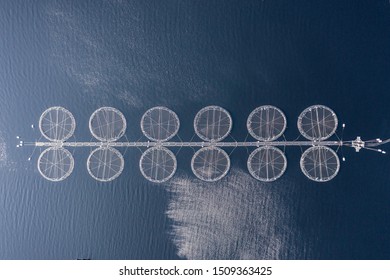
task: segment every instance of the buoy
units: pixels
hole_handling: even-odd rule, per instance
[[[28,160],[29,162],[31,159],[31,157],[29,157]]]
[[[18,139],[21,137],[17,136],[15,137]]]

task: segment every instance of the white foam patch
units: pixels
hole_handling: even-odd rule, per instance
[[[7,148],[6,143],[5,143],[3,138],[1,136],[0,139],[0,167],[3,167],[7,165],[8,157],[7,152]]]
[[[116,96],[129,106],[137,108],[144,108],[144,105],[142,99],[138,96],[133,95],[132,93],[127,90],[123,90],[123,91],[118,93]]]
[[[172,235],[180,257],[191,259],[282,259],[290,257],[295,245],[290,242],[295,230],[289,219],[291,215],[285,196],[277,189],[286,187],[287,181],[274,182],[270,184],[260,183],[245,172],[233,168],[230,173],[222,180],[216,183],[207,183],[196,179],[185,177],[179,177],[173,178],[168,188],[172,192],[172,196],[167,213],[168,217],[173,221]]]
[[[104,69],[105,59],[97,41],[85,30],[81,26],[81,24],[75,16],[68,12],[62,11],[59,9],[53,9],[48,12],[48,18],[51,30],[50,29],[52,56],[53,62],[59,66],[72,78],[82,85],[85,92],[92,93],[100,88],[99,94],[108,90],[107,77],[101,74]],[[80,46],[79,48],[73,46]]]
[[[5,162],[7,158],[6,144],[4,143],[0,143],[0,162]]]
[[[155,44],[155,36],[145,31],[144,26],[152,15],[145,11],[143,5],[119,1],[107,1],[104,5],[109,9],[117,10],[119,6],[122,10],[112,24],[97,29],[93,23],[102,24],[87,12],[75,12],[70,5],[54,3],[47,9],[47,16],[51,46],[51,61],[69,76],[73,80],[81,86],[83,93],[92,96],[98,96],[100,100],[112,100],[114,95],[128,105],[145,108],[160,104],[172,105],[182,104],[184,100],[199,101],[203,98],[218,94],[219,88],[214,79],[210,78],[205,81],[203,63],[193,65],[193,61],[208,60],[200,54],[194,53],[190,59],[187,53],[178,58],[170,48],[178,46],[173,44],[165,48],[149,48]],[[171,94],[173,85],[178,94]],[[118,32],[113,38],[112,34],[113,31]]]

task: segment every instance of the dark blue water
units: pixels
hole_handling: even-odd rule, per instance
[[[271,104],[281,108],[287,116],[286,138],[295,139],[298,134],[295,121],[302,110],[311,104],[325,104],[336,112],[341,123],[347,123],[344,139],[352,139],[359,135],[366,139],[390,137],[390,78],[390,5],[387,0],[299,1],[67,1],[2,1],[0,7],[0,255],[0,259],[180,259],[390,259],[390,165],[388,157],[364,151],[358,154],[351,150],[342,151],[347,159],[336,178],[325,184],[310,182],[299,170],[300,148],[287,149],[288,168],[284,176],[275,183],[265,184],[253,180],[246,170],[247,150],[237,148],[231,156],[232,166],[230,174],[218,183],[204,183],[195,179],[190,170],[191,149],[182,149],[178,155],[178,172],[171,181],[163,185],[151,184],[141,176],[138,166],[140,150],[127,150],[125,156],[125,172],[112,183],[99,183],[90,178],[85,167],[90,149],[72,150],[76,161],[74,173],[62,183],[51,183],[41,178],[35,166],[40,150],[35,150],[31,162],[26,161],[33,151],[32,147],[16,148],[16,136],[20,134],[26,142],[40,139],[40,131],[29,126],[37,123],[41,112],[53,105],[66,107],[74,114],[77,124],[74,140],[91,140],[88,123],[89,115],[100,106],[114,106],[126,115],[128,126],[126,136],[133,141],[142,137],[138,122],[149,107],[164,105],[174,110],[181,119],[180,137],[189,140],[193,135],[193,116],[204,106],[214,104],[228,109],[235,121],[231,136],[242,141],[247,135],[245,125],[247,116],[257,106]]]

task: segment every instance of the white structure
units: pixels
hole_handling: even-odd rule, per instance
[[[38,159],[38,163],[37,164],[39,173],[46,179],[55,182],[61,181],[65,179],[72,173],[74,166],[74,160],[72,154],[67,150],[63,148],[59,147],[51,147],[42,152]]]
[[[195,176],[204,181],[210,182],[214,182],[219,180],[225,176],[228,172],[230,168],[230,161],[229,157],[225,151],[220,148],[216,147],[206,147],[197,151],[192,158],[191,163],[191,168]]]
[[[102,107],[95,111],[91,116],[89,122],[89,128],[92,135],[98,140],[103,142],[107,142],[116,141],[122,137],[125,133],[126,129],[126,120],[123,114],[118,110],[114,108],[110,107]]]
[[[365,147],[365,142],[363,142],[360,136],[356,136],[358,137],[356,139],[352,141],[352,147],[355,148],[356,152],[358,152],[363,148]],[[382,141],[379,139],[376,140],[380,143]]]
[[[232,119],[230,115],[226,110],[221,107],[217,106],[209,106],[200,110],[196,115],[194,121],[194,126],[195,132],[202,140],[207,141],[217,142],[222,140],[228,136],[232,128]]]
[[[325,146],[315,146],[306,150],[301,157],[300,164],[302,172],[310,179],[317,182],[325,182],[330,180],[334,178],[338,173],[340,168],[340,164],[339,159],[336,153],[331,149]]]
[[[336,114],[329,108],[325,106],[321,105],[314,105],[307,108],[302,112],[298,118],[298,128],[301,134],[306,138],[310,140],[319,141],[325,140],[332,136],[335,132],[337,128],[338,124],[338,120]]]
[[[124,168],[124,159],[121,153],[117,150],[111,147],[102,147],[96,149],[92,151],[87,160],[87,169],[91,177],[99,181],[104,182],[108,182],[113,180],[119,176],[122,172]]]
[[[58,107],[52,107],[44,111],[41,116],[39,120],[39,128],[41,133],[47,140],[52,141],[65,141],[69,139],[73,134],[75,130],[76,124],[75,120],[73,116],[69,111],[62,107],[56,106]]]
[[[329,146],[342,146],[353,147],[358,151],[362,149],[372,150],[385,154],[383,150],[375,148],[390,142],[390,138],[384,141],[380,139],[364,141],[359,137],[354,141],[326,140],[335,133],[338,123],[337,115],[328,107],[321,105],[310,106],[301,113],[298,119],[298,129],[307,140],[281,141],[276,139],[282,136],[286,128],[286,117],[280,109],[267,104],[253,110],[247,120],[247,130],[257,141],[221,141],[229,135],[232,128],[232,118],[226,110],[218,106],[209,106],[202,109],[196,114],[194,121],[194,130],[202,141],[170,141],[178,132],[180,125],[179,117],[170,109],[160,106],[151,108],[143,115],[140,123],[142,132],[149,141],[133,142],[117,142],[126,132],[126,119],[120,111],[111,107],[101,107],[91,115],[89,122],[90,131],[97,140],[96,142],[76,142],[66,141],[73,135],[76,125],[73,115],[67,110],[61,107],[52,107],[43,112],[39,121],[39,128],[42,134],[50,142],[34,142],[36,147],[46,147],[38,159],[38,170],[43,177],[54,182],[64,180],[72,173],[74,166],[73,156],[65,147],[86,147],[95,148],[90,154],[87,160],[87,169],[92,178],[102,182],[109,182],[119,177],[124,168],[124,159],[118,148],[145,148],[139,162],[140,173],[148,180],[155,183],[162,183],[172,178],[178,168],[175,154],[167,148],[178,147],[199,148],[192,157],[191,168],[195,176],[203,181],[214,182],[225,177],[230,168],[230,157],[222,148],[234,148],[241,147],[254,148],[247,161],[247,167],[250,174],[256,179],[263,182],[273,182],[283,175],[287,167],[286,155],[276,146],[310,146],[302,155],[300,165],[303,173],[311,180],[318,182],[326,182],[334,178],[339,173],[340,163],[338,156]],[[24,146],[25,142],[21,141],[18,146]]]
[[[281,136],[284,132],[286,128],[286,118],[283,112],[279,109],[273,106],[268,105],[264,106],[261,106],[252,111],[247,120],[247,129],[251,136],[260,141],[271,141],[275,140]]]
[[[151,182],[160,183],[164,182],[168,180],[175,174],[177,167],[177,163],[175,155],[167,148],[159,147],[154,147],[146,150],[142,155],[139,164],[140,170],[143,176]]]
[[[248,159],[247,164],[248,169],[251,175],[258,180],[265,182],[271,182],[276,180],[282,176],[285,171],[287,167],[287,161],[285,156],[283,152],[279,149],[275,147],[271,146],[264,146],[258,148],[251,153]]]
[[[149,139],[153,141],[159,141],[163,142],[169,140],[176,135],[178,131],[180,126],[180,122],[178,117],[175,112],[165,107],[159,106],[150,109],[142,116],[141,123],[141,129],[144,135]]]

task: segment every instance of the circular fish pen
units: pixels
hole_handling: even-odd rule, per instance
[[[154,107],[145,112],[141,120],[141,129],[144,135],[149,139],[153,141],[163,142],[169,140],[176,135],[178,131],[180,126],[180,122],[178,117],[175,112],[165,107],[159,106],[158,107]]]
[[[305,138],[310,140],[317,141],[325,140],[332,136],[335,132],[337,128],[338,124],[338,119],[335,113],[328,107],[321,105],[314,105],[307,108],[302,112],[298,118],[298,128],[300,132]]]
[[[73,134],[75,130],[76,124],[75,120],[71,112],[66,109],[62,107],[56,106],[58,107],[53,107],[49,108],[42,113],[39,120],[39,129],[41,133],[44,137],[50,141],[54,141],[59,142],[65,141],[70,138]]]
[[[124,168],[124,160],[122,154],[117,150],[111,147],[100,147],[91,152],[87,160],[87,170],[91,177],[98,181],[104,182],[108,182],[113,180],[117,178],[122,172]]]
[[[195,176],[201,180],[209,182],[214,182],[219,180],[223,178],[228,172],[230,168],[230,160],[228,154],[223,150],[217,147],[206,147],[197,151],[192,158],[191,164],[191,168]]]
[[[232,119],[230,115],[226,110],[221,107],[217,106],[207,106],[199,111],[196,115],[194,121],[194,129],[199,138],[205,141],[213,141],[217,142],[222,140],[228,136],[232,128]]]
[[[338,173],[340,168],[340,164],[339,159],[336,153],[331,149],[325,146],[315,146],[306,150],[302,155],[300,162],[300,166],[303,173],[307,177],[311,180],[318,182],[326,182],[334,178]]]
[[[116,141],[122,137],[125,133],[126,129],[126,120],[123,114],[118,110],[114,108],[110,107],[102,107],[95,111],[91,116],[89,122],[89,128],[92,135],[98,140],[104,142],[109,142]]]
[[[247,120],[247,128],[251,136],[257,140],[262,141],[271,141],[275,140],[281,136],[284,132],[286,128],[286,118],[284,114],[281,110],[276,107],[269,105],[264,105],[266,106],[261,106],[252,111]]]
[[[146,150],[142,155],[140,159],[139,164],[140,170],[143,176],[148,180],[155,183],[160,183],[164,182],[168,180],[175,174],[177,167],[177,163],[175,155],[168,149],[163,147],[153,147]]]
[[[287,167],[287,160],[283,152],[278,148],[271,146],[265,146],[258,148],[251,153],[248,159],[247,164],[248,170],[253,177],[258,180],[264,182],[271,182],[276,180],[281,177],[284,173]]]
[[[37,165],[39,173],[46,179],[53,182],[58,182],[63,180],[67,178],[72,172],[74,168],[74,159],[71,153],[66,149],[59,147],[52,147],[48,148],[41,153],[38,159]]]

